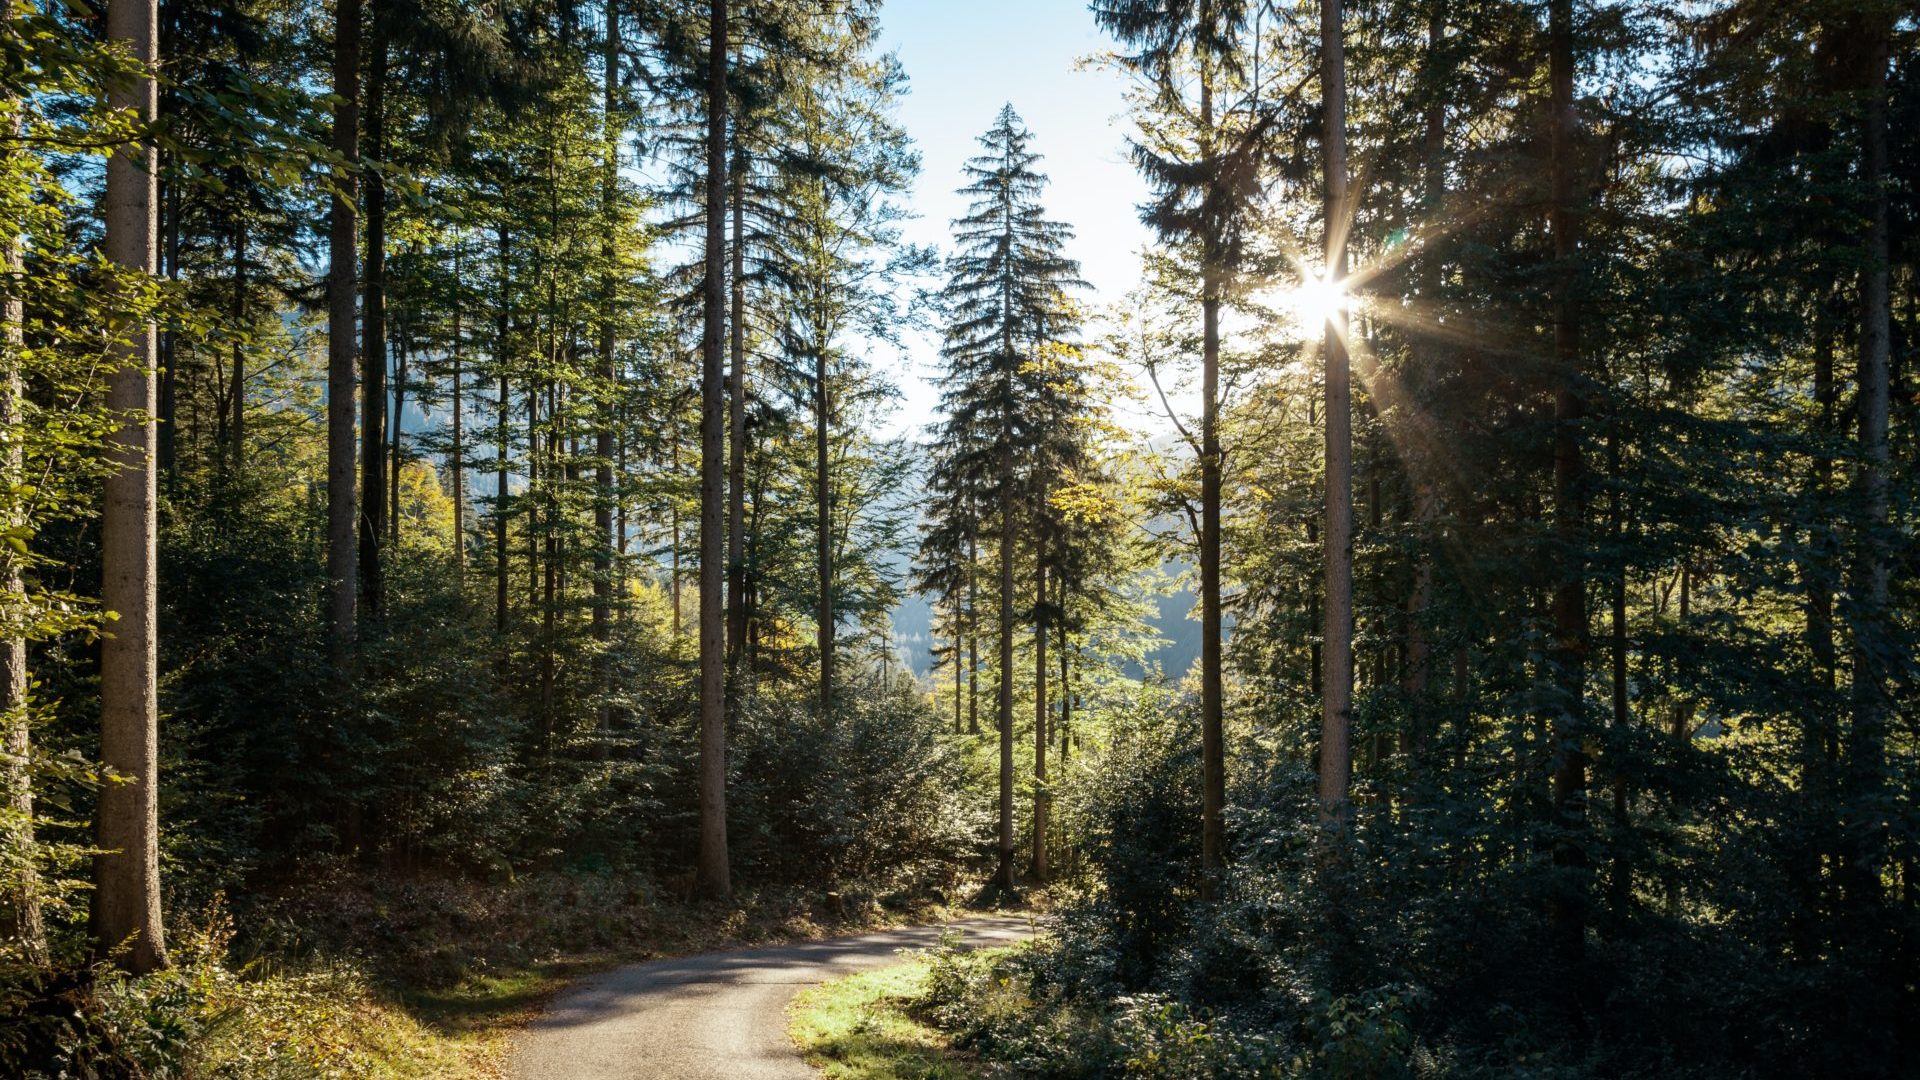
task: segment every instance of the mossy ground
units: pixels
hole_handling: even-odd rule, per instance
[[[913,1005],[923,996],[928,967],[923,959],[900,965],[856,974],[803,991],[792,1004],[790,1033],[806,1058],[832,1080],[969,1080],[982,1075],[951,1049],[945,1035],[914,1016]]]

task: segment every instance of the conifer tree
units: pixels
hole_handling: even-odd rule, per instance
[[[954,250],[947,267],[943,433],[952,451],[936,487],[965,491],[992,512],[983,529],[997,548],[998,685],[995,711],[999,734],[999,843],[995,886],[1008,894],[1014,890],[1013,745],[1015,570],[1021,546],[1033,540],[1037,520],[1035,447],[1048,438],[1057,400],[1047,393],[1044,357],[1071,339],[1076,321],[1066,295],[1079,284],[1077,264],[1062,253],[1071,229],[1046,217],[1041,198],[1047,178],[1034,168],[1041,157],[1030,148],[1031,136],[1009,103],[980,141],[986,152],[968,161],[961,193],[970,199],[968,215],[954,222]]]

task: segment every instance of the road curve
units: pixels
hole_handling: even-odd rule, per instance
[[[898,950],[933,947],[946,926],[925,926],[789,945],[708,954],[623,967],[585,980],[565,990],[517,1040],[509,1074],[515,1080],[815,1080],[817,1073],[803,1062],[787,1034],[789,1002],[799,990],[855,971],[899,962]],[[1030,922],[1024,917],[981,917],[951,923],[973,947],[1006,944],[1031,936]]]

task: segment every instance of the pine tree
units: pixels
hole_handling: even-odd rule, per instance
[[[1066,296],[1078,284],[1078,266],[1061,251],[1072,234],[1066,225],[1047,219],[1041,201],[1047,178],[1034,169],[1040,156],[1029,148],[1031,136],[1009,104],[980,141],[986,152],[966,164],[968,215],[954,222],[954,252],[948,262],[943,431],[951,451],[947,474],[936,478],[936,489],[963,490],[994,513],[983,523],[997,549],[998,607],[999,849],[995,885],[1006,894],[1014,891],[1013,769],[1015,569],[1021,545],[1034,541],[1039,473],[1034,449],[1048,438],[1057,400],[1048,393],[1046,356],[1072,338],[1076,321]]]

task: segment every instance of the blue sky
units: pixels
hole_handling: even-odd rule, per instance
[[[898,54],[912,84],[899,116],[922,155],[922,170],[911,199],[918,218],[906,227],[909,241],[946,247],[950,221],[965,212],[964,200],[955,195],[964,161],[980,151],[976,138],[987,129],[1002,104],[1011,103],[1030,128],[1051,182],[1046,199],[1050,216],[1073,225],[1077,235],[1068,253],[1079,260],[1097,305],[1116,301],[1139,280],[1139,251],[1149,238],[1136,213],[1146,189],[1126,158],[1125,80],[1118,72],[1078,62],[1111,47],[1082,0],[889,0],[882,12],[884,47]],[[915,432],[933,417],[937,402],[929,380],[938,368],[937,344],[930,339],[916,342],[903,368],[894,372],[903,394],[897,428]]]

